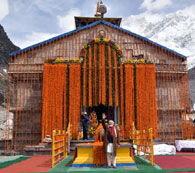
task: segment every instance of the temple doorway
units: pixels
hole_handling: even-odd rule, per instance
[[[109,120],[113,120],[115,119],[114,114],[114,107],[108,106],[106,106],[102,104],[99,104],[101,105],[90,107],[88,107],[87,110],[88,114],[91,114],[91,112],[95,111],[97,116],[98,121],[99,123],[101,119],[102,121],[102,113],[105,113],[107,115],[107,119]]]

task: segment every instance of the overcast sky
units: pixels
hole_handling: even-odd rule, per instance
[[[52,37],[69,31],[75,29],[74,22],[74,16],[86,16],[93,17],[96,9],[97,0],[0,0],[0,24],[3,26],[9,37],[13,42],[13,43],[22,48],[26,47],[41,41],[48,39]],[[177,11],[193,5],[195,5],[195,0],[103,0],[104,4],[108,7],[108,11],[105,17],[122,17],[123,21],[122,26],[126,24],[130,25],[129,19],[136,16],[146,16],[150,20],[156,20],[155,16],[160,17],[169,13],[173,13]]]

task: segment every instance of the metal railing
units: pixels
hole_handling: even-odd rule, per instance
[[[53,130],[52,133],[52,168],[59,163],[64,159],[67,157],[69,149],[69,131],[65,132],[64,130],[60,131],[62,130]]]
[[[135,128],[132,128],[130,132],[130,139],[133,140],[133,144],[135,147],[135,145],[137,146],[136,153],[137,156],[140,157],[140,152],[143,152],[144,156],[144,159],[146,159],[146,156],[149,156],[150,163],[153,167],[154,165],[154,159],[153,155],[154,157],[153,144],[153,129],[151,128],[147,131],[143,130],[142,132],[137,130],[136,132]]]

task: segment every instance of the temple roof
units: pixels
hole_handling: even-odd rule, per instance
[[[39,46],[47,43],[60,38],[66,36],[67,36],[74,33],[75,32],[79,32],[77,31],[83,30],[87,28],[89,28],[99,24],[104,24],[108,26],[110,26],[117,29],[132,35],[140,38],[146,41],[159,47],[164,49],[177,55],[181,57],[182,58],[188,59],[187,58],[187,56],[185,56],[175,51],[170,49],[155,42],[151,40],[150,40],[147,38],[132,32],[128,30],[113,24],[102,19],[101,19],[97,21],[87,25],[71,31],[57,36],[52,38],[39,43],[33,45],[23,49],[13,52],[9,54],[11,56],[28,50]]]
[[[86,26],[90,24],[101,20],[101,18],[97,17],[85,17],[75,16],[74,19],[75,17],[75,21],[76,29],[77,29],[81,27]],[[123,18],[103,18],[104,20],[114,25],[120,26],[122,19]]]
[[[103,2],[98,0],[97,2],[96,13],[95,12],[94,17],[85,17],[77,16],[73,17],[75,18],[75,24],[77,30],[79,28],[85,26],[97,21],[101,20],[102,19],[100,18],[104,16],[101,16],[100,8],[101,8],[101,5],[103,5]],[[118,18],[110,17],[108,18],[104,17],[103,19],[108,22],[118,26],[120,26],[122,19],[123,18]]]

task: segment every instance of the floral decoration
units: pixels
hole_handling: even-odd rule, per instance
[[[83,59],[83,58],[78,59],[80,58],[72,58],[68,59],[58,58],[54,59],[56,58],[47,58],[49,59],[45,61],[46,63],[51,64],[61,64],[59,63],[63,64],[64,62],[64,64],[69,63],[79,63],[84,60]],[[84,48],[83,51],[85,51]]]
[[[90,114],[89,121],[89,125],[90,123],[89,127],[88,134],[91,139],[95,134],[96,130],[98,126],[98,122],[97,117],[95,112],[93,112]]]
[[[118,44],[117,44],[111,40],[104,38],[96,38],[92,40],[85,44],[81,50],[80,55],[80,57],[84,57],[86,54],[86,53],[85,49],[89,48],[92,44],[97,43],[110,45],[111,47],[117,51],[117,56],[118,58],[122,58],[122,52]]]
[[[123,62],[123,63],[128,64],[150,64],[153,63],[149,61],[144,59],[125,59]]]

